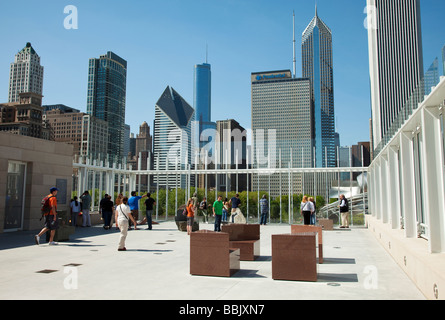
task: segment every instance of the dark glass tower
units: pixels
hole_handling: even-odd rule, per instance
[[[209,134],[213,137],[213,132],[216,128],[216,124],[211,121],[211,65],[207,63],[199,64],[194,66],[194,99],[195,119],[196,123],[195,128],[195,148],[199,147],[200,150],[207,142]],[[208,129],[213,129],[213,131],[209,131],[203,135],[201,134]],[[200,137],[203,141],[200,141]]]
[[[320,19],[316,10],[315,16],[303,33],[302,42],[302,76],[311,80],[314,104],[315,138],[315,167],[336,167],[335,132],[334,99],[333,74],[332,37],[332,33],[328,26]]]
[[[87,113],[100,119],[105,120],[108,124],[109,137],[108,138],[108,154],[119,162],[124,156],[125,109],[126,103],[126,90],[127,62],[112,52],[107,52],[107,55],[102,55],[99,59],[93,58],[89,60],[89,70],[87,104]]]

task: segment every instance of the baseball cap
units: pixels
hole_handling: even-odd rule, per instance
[[[50,193],[55,192],[53,191],[58,191],[58,188],[54,187],[50,189]]]

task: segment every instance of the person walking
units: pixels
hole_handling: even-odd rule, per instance
[[[222,196],[218,196],[217,201],[214,202],[213,207],[213,215],[215,218],[214,227],[214,231],[219,232],[221,232],[221,224],[223,212],[223,207]]]
[[[74,197],[70,204],[71,220],[71,226],[77,226],[77,218],[79,215],[81,211],[81,204],[78,200],[77,196],[74,196]]]
[[[260,199],[260,204],[261,216],[260,225],[266,225],[269,211],[269,203],[267,198],[265,194],[262,197],[261,201]]]
[[[81,207],[82,213],[82,227],[91,227],[91,223],[90,212],[92,200],[88,190],[87,192],[86,190],[80,197],[81,202],[82,200],[82,209]]]
[[[340,228],[349,228],[349,208],[348,201],[343,193],[341,196],[340,194],[340,205],[339,205],[341,217],[341,224]]]
[[[45,224],[43,228],[39,234],[35,235],[35,241],[38,246],[40,243],[40,237],[47,232],[50,231],[49,245],[57,245],[58,243],[54,241],[55,232],[58,228],[57,211],[57,200],[56,196],[58,192],[57,188],[54,187],[50,189],[50,194],[43,199],[42,213],[45,219]]]
[[[137,224],[133,217],[131,213],[130,207],[128,205],[128,197],[124,197],[121,204],[116,208],[115,215],[115,220],[120,230],[120,236],[119,240],[118,251],[126,251],[126,247],[125,244],[129,227],[130,219],[134,226],[137,231]]]
[[[146,222],[148,227],[147,230],[152,230],[152,217],[154,209],[154,205],[156,205],[156,203],[154,199],[152,198],[150,193],[148,193],[146,194],[147,198],[145,201],[146,212],[145,214],[146,216],[140,224],[145,224]]]
[[[136,190],[131,192],[131,196],[128,200],[128,204],[130,208],[131,212],[131,214],[133,217],[136,222],[139,218],[139,201],[147,196],[146,194],[141,197],[142,196],[137,196]],[[131,227],[128,229],[131,230]]]
[[[304,196],[300,206],[301,212],[302,216],[303,214],[304,221],[304,225],[310,225],[310,219],[312,211],[314,211],[313,204],[308,200],[308,196]]]
[[[115,200],[114,213],[113,218],[116,214],[116,210],[119,205],[123,203],[123,199],[124,197],[122,193],[120,193]],[[118,226],[117,220],[115,219],[114,218],[116,225],[116,229],[119,229]]]
[[[193,232],[193,228],[195,211],[195,207],[193,203],[193,200],[190,198],[187,203],[186,207],[187,213],[187,234],[189,235]]]

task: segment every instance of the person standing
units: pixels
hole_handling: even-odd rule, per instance
[[[265,194],[262,197],[261,201],[260,199],[260,204],[261,216],[260,225],[266,225],[269,211],[269,203],[267,198]]]
[[[202,203],[201,201],[199,209],[201,210],[201,211],[204,217],[204,222],[208,224],[208,220],[207,205],[206,197],[204,197]]]
[[[91,223],[90,212],[92,199],[89,193],[89,191],[85,191],[80,198],[82,202],[82,227],[91,227]]]
[[[237,210],[239,210],[239,207],[241,203],[241,201],[239,198],[239,194],[237,193],[234,198],[233,196],[230,201],[232,209],[231,210],[232,223],[234,223],[234,219],[237,214],[238,214]]]
[[[127,233],[129,228],[129,224],[130,220],[132,221],[136,231],[137,229],[137,224],[133,217],[131,213],[130,207],[128,205],[128,198],[124,197],[121,204],[116,208],[115,215],[115,220],[120,230],[120,236],[118,248],[118,251],[126,251],[125,242],[127,237]]]
[[[214,227],[214,231],[219,232],[221,232],[221,224],[223,212],[223,207],[222,196],[218,196],[217,201],[214,202],[213,207],[213,215],[215,218]]]
[[[303,216],[304,221],[304,225],[310,225],[310,219],[312,211],[314,211],[312,202],[309,201],[307,196],[304,196],[300,206],[301,212],[301,213]]]
[[[77,196],[74,196],[74,197],[70,204],[71,218],[71,226],[77,226],[77,218],[80,213],[81,209],[81,204],[78,200]]]
[[[313,210],[311,213],[310,220],[310,224],[312,225],[316,225],[316,205],[315,201],[313,197],[309,197],[308,202],[309,200],[312,204]]]
[[[142,222],[139,224],[144,224],[146,221],[148,226],[147,230],[152,230],[152,217],[154,209],[154,205],[156,205],[155,199],[151,198],[151,193],[147,193],[147,198],[145,201],[146,212],[146,216]]]
[[[113,202],[111,201],[111,197],[109,194],[108,197],[105,198],[103,202],[101,200],[102,219],[103,217],[104,225],[104,229],[106,230],[110,229],[111,225],[112,216],[113,212]]]
[[[340,205],[339,205],[341,216],[341,224],[340,228],[349,228],[349,208],[348,201],[343,193],[341,196],[340,194]]]
[[[227,198],[225,198],[225,200],[223,202],[223,206],[222,213],[223,211],[222,217],[222,221],[227,221],[229,209],[229,202]]]
[[[56,196],[58,192],[57,188],[54,187],[50,189],[50,194],[44,198],[44,208],[42,208],[42,212],[45,218],[45,227],[41,230],[39,234],[35,235],[35,241],[38,246],[40,243],[40,237],[47,232],[50,231],[49,245],[57,245],[58,243],[54,241],[55,232],[58,228],[57,211],[57,200]]]
[[[187,203],[186,207],[187,213],[187,234],[190,235],[193,231],[194,217],[195,211],[195,207],[193,203],[193,200],[190,198]]]
[[[136,191],[133,191],[132,190],[130,199],[128,199],[128,204],[130,208],[131,212],[131,214],[133,217],[136,222],[139,218],[139,201],[147,196],[148,195],[143,195],[142,197],[137,195]],[[128,229],[131,230],[131,227]]]

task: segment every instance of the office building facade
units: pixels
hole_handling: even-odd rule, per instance
[[[10,70],[10,78],[9,85],[8,102],[19,102],[20,97],[20,93],[24,93],[31,92],[39,95],[43,95],[43,82],[44,68],[40,63],[40,58],[30,43],[27,43],[25,47],[15,55],[15,59],[13,63],[11,63]]]
[[[374,15],[368,17],[368,31],[371,91],[373,146],[376,150],[382,140],[387,141],[386,136],[395,130],[391,126],[398,118],[399,114],[413,93],[419,86],[424,74],[421,26],[420,0],[408,0],[404,1],[392,0],[367,0],[369,13]],[[423,99],[424,93],[419,91],[418,98]],[[423,85],[419,90],[424,90]],[[416,106],[420,101],[415,101]]]
[[[218,158],[218,168],[225,169],[247,169],[247,130],[243,127],[234,119],[229,119],[227,120],[221,120],[216,122],[216,136],[218,140],[216,143],[216,147]],[[226,174],[219,174],[217,178],[218,186],[217,185],[218,190],[230,192],[231,191],[239,192],[247,190],[247,179],[246,175]]]
[[[98,119],[82,112],[73,112],[71,108],[64,106],[60,109],[49,108],[50,110],[46,111],[44,115],[44,119],[51,130],[54,141],[67,143],[73,145],[73,149],[74,155],[86,157],[89,156],[99,161],[104,160],[107,154],[108,140],[108,124],[105,120]]]
[[[36,93],[28,92],[28,93],[19,93],[19,101],[15,102],[0,104],[0,131],[8,132],[13,134],[32,137],[47,140],[54,140],[51,131],[43,117],[42,96]]]
[[[124,151],[125,120],[126,94],[127,62],[123,59],[112,52],[107,52],[107,54],[102,56],[98,59],[94,58],[89,60],[88,94],[87,95],[87,113],[108,123],[108,155],[113,158],[120,163],[125,156]]]
[[[328,26],[321,20],[317,13],[305,30],[302,37],[302,77],[311,79],[312,89],[312,96],[314,103],[315,152],[315,161],[316,167],[336,167],[335,130],[334,99],[333,72],[332,33]]]
[[[254,168],[289,168],[313,168],[314,129],[314,111],[312,97],[311,80],[302,78],[293,78],[290,70],[252,73],[251,78],[252,112],[252,159],[248,159]],[[252,178],[252,190],[269,191],[269,177],[272,195],[279,195],[281,185],[283,194],[292,187],[294,193],[301,192],[302,176],[294,177],[293,186],[289,186],[285,176],[280,182],[278,175],[268,176],[270,175],[260,176],[254,174]],[[307,178],[303,187],[305,189],[311,187]]]

